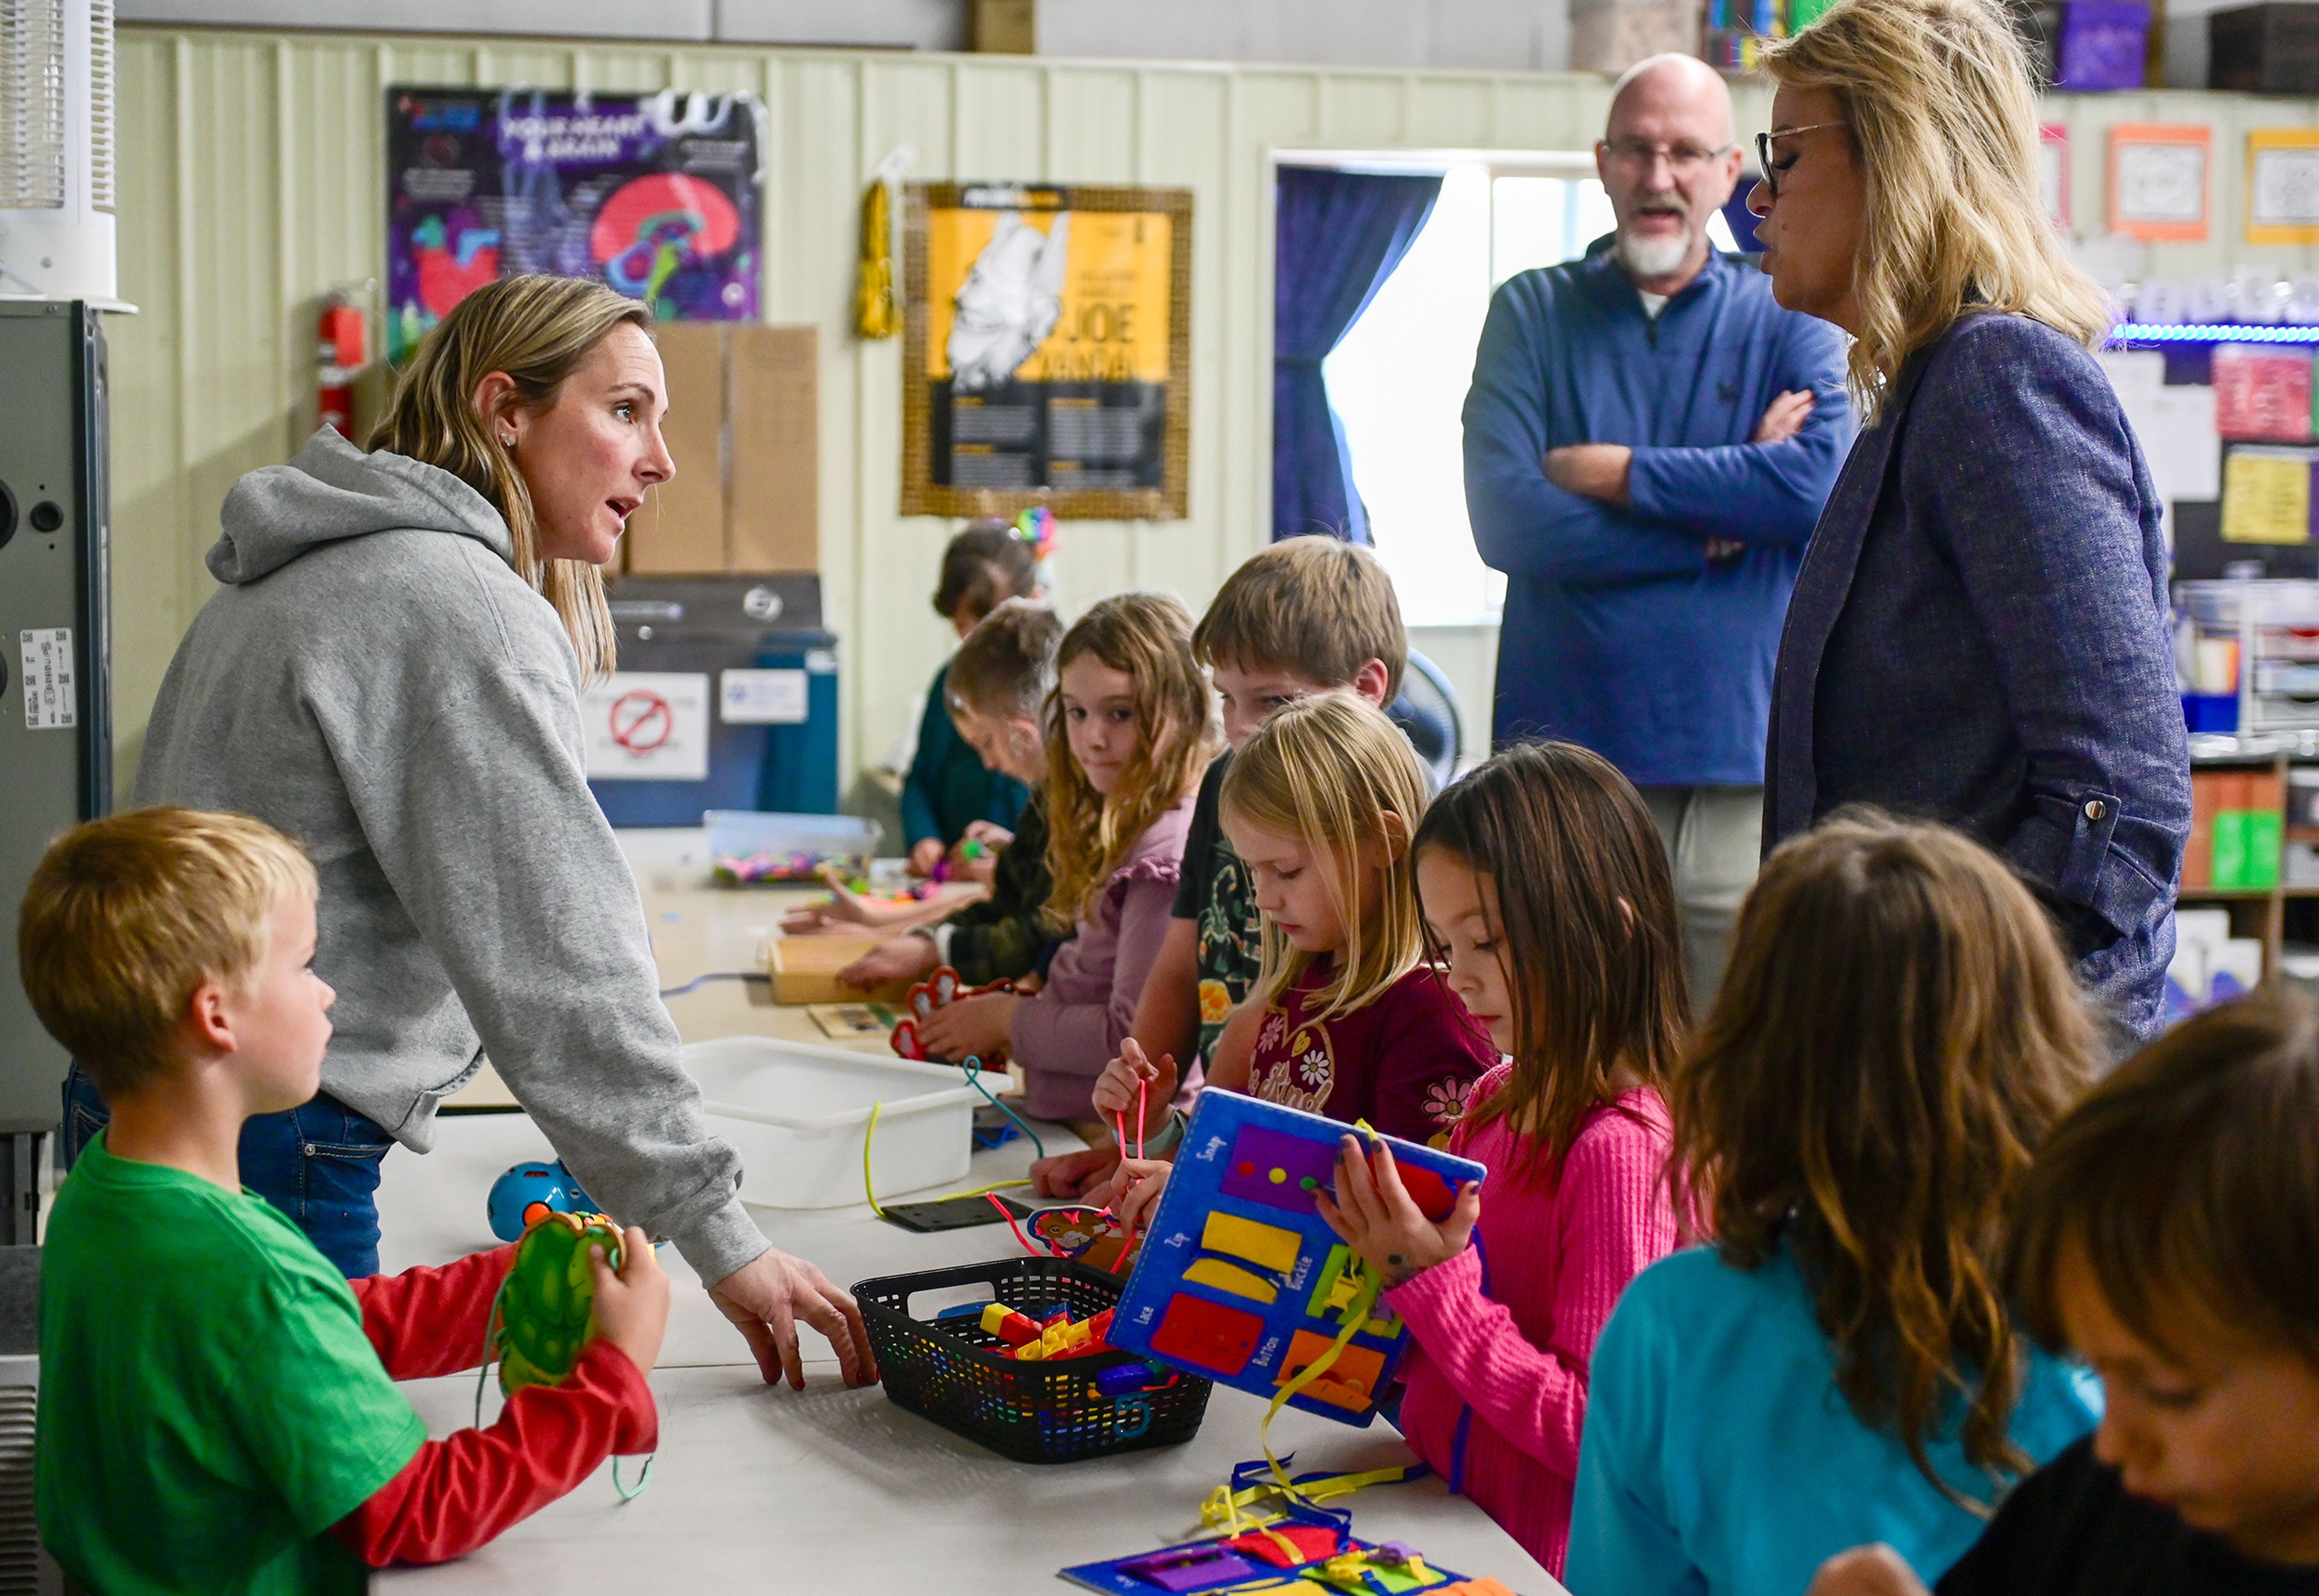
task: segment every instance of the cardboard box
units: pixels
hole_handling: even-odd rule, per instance
[[[817,573],[817,338],[815,328],[677,321],[656,328],[671,402],[663,430],[677,471],[631,518],[624,569],[632,574],[663,576]]]
[[[898,1003],[906,999],[912,982],[906,980],[889,982],[866,992],[838,982],[837,973],[880,944],[884,938],[836,935],[774,937],[765,947],[774,1003],[784,1005],[873,1001]]]
[[[665,374],[670,406],[662,430],[675,467],[675,476],[652,490],[645,501],[631,518],[625,569],[632,573],[659,575],[720,574],[725,571],[726,513],[723,451],[725,417],[724,329],[720,323],[668,322],[654,329]]]
[[[817,571],[817,332],[814,327],[734,326],[726,356],[728,382],[726,568],[735,573],[755,574]]]

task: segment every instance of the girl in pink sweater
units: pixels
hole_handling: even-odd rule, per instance
[[[1450,1147],[1489,1168],[1439,1225],[1428,1221],[1406,1193],[1383,1142],[1368,1157],[1349,1135],[1323,1218],[1388,1281],[1385,1301],[1413,1333],[1398,1422],[1419,1455],[1559,1576],[1566,1545],[1593,1344],[1628,1281],[1675,1246],[1677,1228],[1663,1175],[1671,1133],[1661,1094],[1689,1022],[1679,926],[1664,847],[1640,796],[1607,761],[1569,744],[1517,745],[1487,762],[1437,798],[1416,834],[1416,883],[1429,934],[1452,989],[1508,1058],[1480,1082]]]

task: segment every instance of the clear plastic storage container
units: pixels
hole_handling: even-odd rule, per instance
[[[737,1146],[744,1162],[743,1201],[754,1205],[790,1209],[833,1208],[864,1202],[863,1154],[872,1105],[882,1105],[869,1155],[878,1198],[956,1185],[969,1174],[976,1092],[954,1068],[758,1036],[733,1036],[686,1045],[683,1063],[701,1088],[713,1128]]]

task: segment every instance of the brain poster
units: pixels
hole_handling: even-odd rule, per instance
[[[1189,190],[982,184],[910,185],[906,193],[906,311],[902,513],[1011,517],[1035,504],[1073,518],[1174,518],[1187,513],[1191,200]]]
[[[761,106],[754,97],[663,92],[638,95],[402,86],[388,89],[388,353],[398,360],[470,290],[500,275],[541,273],[591,278],[649,303],[663,320],[759,320],[762,218]]]

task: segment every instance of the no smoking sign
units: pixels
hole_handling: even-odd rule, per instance
[[[704,673],[618,672],[582,697],[582,711],[586,736],[586,774],[591,780],[699,780],[708,777],[709,678]]]

